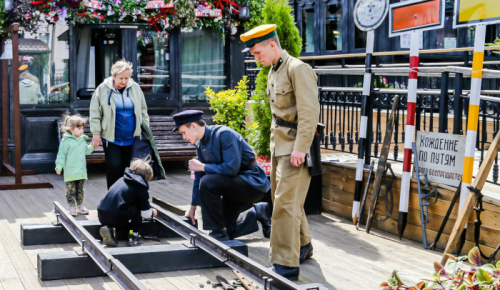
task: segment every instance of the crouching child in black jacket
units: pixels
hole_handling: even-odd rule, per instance
[[[99,221],[103,226],[100,230],[100,234],[103,239],[103,244],[110,246],[118,246],[114,233],[114,228],[129,228],[129,238],[127,246],[137,246],[143,243],[143,239],[139,233],[142,225],[142,218],[147,219],[151,219],[157,215],[157,211],[151,208],[149,201],[148,184],[153,179],[153,171],[148,160],[136,159],[131,163],[130,168],[126,168],[124,176],[117,180],[110,188],[108,192],[100,202],[97,208]]]

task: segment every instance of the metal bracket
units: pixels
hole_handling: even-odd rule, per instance
[[[88,256],[88,255],[85,251],[85,242],[87,241],[83,240],[81,241],[82,243],[81,242],[82,246],[81,244],[81,250],[75,250],[76,254],[79,256]]]
[[[197,235],[192,233],[190,235],[190,240],[189,244],[185,243],[183,243],[184,246],[188,248],[192,248],[194,249],[199,248],[196,245],[196,239]]]
[[[60,226],[62,225],[59,219],[60,214],[55,211],[53,211],[53,212],[56,217],[56,221],[52,221],[51,223],[55,226]]]

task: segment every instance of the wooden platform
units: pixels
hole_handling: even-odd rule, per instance
[[[356,230],[351,221],[328,214],[308,217],[313,237],[314,257],[301,266],[300,284],[319,282],[333,289],[379,289],[380,283],[386,279],[394,269],[398,269],[403,280],[411,285],[421,278],[432,277],[432,262],[440,260],[440,253],[421,249],[421,244],[405,239],[400,241],[393,235],[376,230],[370,235]],[[53,175],[25,176],[26,181],[51,181],[54,185],[54,189],[7,191],[0,191],[0,289],[119,289],[111,279],[106,277],[49,281],[39,281],[36,272],[36,255],[41,252],[64,251],[77,248],[77,244],[61,244],[38,246],[20,246],[20,223],[47,222],[53,220],[52,212],[54,199],[65,204],[65,190],[62,176]],[[235,279],[228,268],[170,272],[135,275],[150,289],[200,289],[198,283],[205,284],[204,289],[213,289],[205,283],[208,279],[215,281],[215,275],[222,275],[231,280]],[[187,170],[171,170],[167,169],[167,180],[151,183],[151,195],[168,201],[185,208],[190,204],[192,181]],[[85,188],[85,203],[91,211],[90,216],[78,216],[78,219],[96,219],[96,205],[107,190],[104,173],[91,173]],[[249,256],[263,265],[270,266],[268,259],[269,251],[269,241],[258,232],[240,239],[249,245]],[[169,239],[160,243],[177,243]],[[6,181],[10,177],[1,177],[0,182]]]
[[[354,194],[356,164],[355,160],[340,164],[331,164],[323,163],[326,170],[323,180],[323,211],[347,218],[352,218],[352,206]],[[500,213],[500,202],[494,198],[489,197],[498,193],[500,186],[489,184],[483,200],[483,206],[485,210],[481,215],[482,224],[479,244],[485,255],[490,255],[500,242],[500,227],[498,223],[498,217]],[[427,242],[431,245],[442,223],[455,192],[455,188],[431,183],[431,185],[436,186],[438,191],[438,202],[429,207],[429,223],[426,224]],[[420,208],[416,180],[412,178],[411,182],[408,223],[403,237],[422,243],[423,233],[421,225]],[[393,192],[394,202],[392,216],[398,218],[401,180],[401,175],[398,171],[400,164],[393,162],[396,176],[393,186]],[[458,200],[455,205],[438,244],[438,249],[444,249],[450,233],[458,215]],[[474,221],[476,216],[474,211],[468,222],[466,241],[462,253],[466,254],[474,245]],[[397,222],[390,220],[379,222],[375,217],[373,226],[378,229],[397,234]],[[386,217],[385,197],[386,189],[383,181],[375,213],[382,217]],[[364,175],[363,192],[365,187],[369,171],[365,169]],[[373,183],[371,183],[368,193],[367,201],[370,201]],[[362,224],[366,221],[368,204],[363,214]],[[496,255],[497,260],[500,255]],[[375,174],[373,173],[372,182]]]

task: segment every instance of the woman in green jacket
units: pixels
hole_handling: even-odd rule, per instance
[[[124,60],[120,60],[113,65],[111,69],[112,76],[104,80],[102,84],[98,87],[92,97],[90,107],[90,128],[93,138],[94,148],[97,149],[99,145],[103,144],[105,156],[107,185],[108,189],[124,174],[125,168],[129,166],[132,152],[132,146],[136,137],[141,137],[141,125],[143,121],[149,126],[149,118],[145,98],[140,86],[132,80],[132,64]]]

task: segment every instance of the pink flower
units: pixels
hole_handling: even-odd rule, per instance
[[[120,4],[123,3],[119,0],[116,0],[115,3],[116,4]]]

